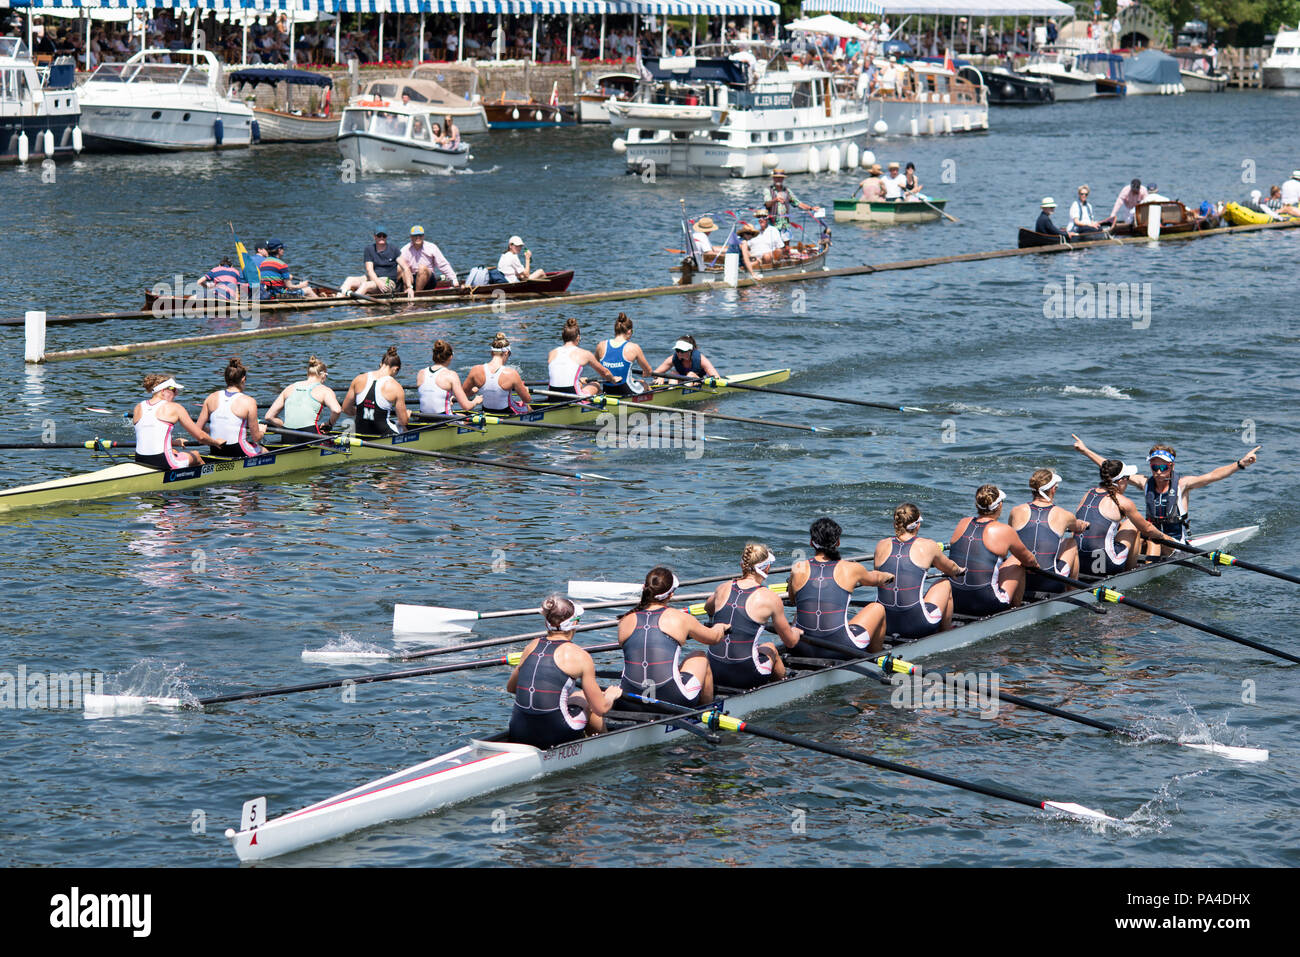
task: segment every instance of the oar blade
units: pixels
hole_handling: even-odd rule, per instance
[[[394,606],[393,632],[403,634],[432,634],[463,633],[471,630],[469,623],[478,620],[480,616],[476,611],[399,603]]]
[[[1113,823],[1118,823],[1118,819],[1112,817],[1102,812],[1071,802],[1044,801],[1042,805],[1044,809],[1050,808],[1076,817]]]
[[[639,599],[643,587],[639,583],[571,580],[568,585],[568,596],[573,599],[591,601],[618,601]]]
[[[1189,742],[1179,742],[1182,746],[1218,755],[1227,759],[1245,762],[1266,762],[1269,758],[1269,753],[1267,749],[1263,749],[1225,745],[1217,743]]]
[[[87,717],[120,716],[143,713],[151,708],[178,710],[184,706],[181,698],[132,695],[117,695],[85,694],[83,698],[84,711]]]

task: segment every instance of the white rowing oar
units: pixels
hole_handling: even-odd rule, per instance
[[[622,695],[670,714],[694,713],[705,726],[714,731],[721,729],[738,733],[742,732],[886,770],[1017,803],[1040,810],[1056,810],[1081,818],[1110,823],[1119,823],[1118,819],[1101,812],[1076,803],[1036,799],[1017,792],[964,780],[939,773],[879,758],[863,753],[787,734],[753,724],[714,710],[704,712],[626,692]]]
[[[704,385],[717,388],[737,389],[861,406],[901,412],[915,412],[926,413],[931,410],[918,407],[893,405],[885,403],[819,394],[779,388],[738,383],[721,376],[689,376],[666,372],[657,373],[660,377],[681,381],[698,382]],[[819,431],[829,431],[823,428]]]
[[[533,607],[485,612],[436,606],[396,604],[394,608],[393,631],[397,634],[444,634],[470,632],[474,621],[518,617],[540,613],[540,607]],[[637,584],[635,594],[627,597],[617,596],[608,600],[598,600],[585,605],[586,610],[620,607],[638,602],[643,587]],[[675,596],[678,601],[694,601],[708,599],[712,592]],[[779,594],[785,594],[786,584],[768,586]],[[693,614],[703,613],[703,604],[687,609]]]

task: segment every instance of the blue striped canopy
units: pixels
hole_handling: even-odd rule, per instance
[[[806,12],[850,13],[865,15],[878,15],[884,12],[882,5],[878,0],[802,0],[801,11]]]
[[[301,10],[306,11],[333,10],[335,0],[9,0],[14,8],[27,7],[35,9],[182,9],[280,11]]]
[[[704,15],[780,17],[780,5],[770,0],[9,0],[13,7],[78,9],[139,9],[158,8],[285,11],[290,10],[363,13],[455,13],[520,15],[539,14],[611,14]],[[808,0],[820,4],[863,4],[878,12],[875,0]],[[854,5],[853,12],[864,12],[866,8]]]

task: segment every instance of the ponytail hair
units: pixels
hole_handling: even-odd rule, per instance
[[[1119,490],[1117,479],[1125,464],[1120,460],[1114,459],[1108,459],[1103,461],[1099,467],[1100,486],[1123,515],[1117,497]]]
[[[311,355],[307,364],[307,373],[309,376],[322,375],[327,372],[327,365],[315,355]]]
[[[644,610],[651,604],[666,601],[677,586],[677,579],[675,573],[669,568],[665,566],[656,566],[646,575],[641,596],[639,603],[626,614],[630,614]]]
[[[620,335],[631,336],[633,332],[633,325],[632,321],[624,312],[620,312],[617,317],[614,324],[614,334],[616,337]]]
[[[561,625],[572,618],[576,609],[573,601],[562,594],[556,593],[550,595],[543,601],[540,610],[550,630],[559,631]]]
[[[493,338],[490,345],[490,351],[494,353],[504,353],[510,351],[510,339],[502,332],[498,332]]]
[[[575,317],[568,318],[562,331],[562,339],[563,343],[576,342],[580,334],[579,324]]]
[[[224,379],[227,386],[233,386],[241,384],[246,378],[247,372],[240,359],[236,357],[230,359],[224,371]]]
[[[830,517],[823,517],[814,521],[810,528],[810,544],[820,553],[824,554],[829,559],[836,561],[840,560],[839,544],[842,533],[842,527]]]
[[[453,353],[453,349],[451,345],[448,341],[441,339],[437,339],[433,345],[432,350],[432,359],[435,364],[446,364],[452,357]]]
[[[396,345],[392,345],[386,350],[385,354],[381,357],[380,366],[388,366],[392,368],[396,371],[400,371],[402,364]]]
[[[746,544],[742,552],[741,561],[742,577],[751,574],[757,570],[762,578],[767,578],[766,568],[761,569],[758,567],[766,563],[769,567],[774,557],[768,547],[761,543],[751,542]]]

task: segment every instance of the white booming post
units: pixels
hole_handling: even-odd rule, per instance
[[[1147,207],[1148,220],[1147,227],[1147,234],[1150,239],[1159,239],[1162,220],[1162,207],[1159,205],[1152,205]]]
[[[379,63],[383,64],[385,56],[384,39],[385,15],[381,11],[378,35],[378,49],[377,54]]]
[[[86,28],[84,66],[85,71],[89,72],[90,68],[91,32],[91,19],[88,10],[85,14],[86,18]]]
[[[419,21],[419,31],[418,58],[419,62],[423,62],[425,58],[425,12],[421,9]]]
[[[531,62],[537,63],[537,42],[538,16],[535,11],[532,15],[532,31],[531,54]]]
[[[729,252],[724,255],[724,283],[734,288],[738,285],[740,255],[737,253]]]
[[[464,43],[464,13],[459,14],[458,40],[457,49],[457,59],[459,63],[463,59]]]
[[[341,29],[341,9],[335,15],[336,28],[335,33],[334,62],[337,65],[340,61]],[[246,36],[246,27],[245,29],[245,38]]]
[[[667,45],[667,32],[668,28],[666,15],[665,15],[662,22],[661,43],[661,56],[668,56]]]
[[[573,58],[572,51],[573,14],[569,12],[568,17],[566,40],[566,61],[571,63]]]
[[[46,311],[27,311],[25,315],[25,363],[38,363],[43,362],[45,356],[46,336]]]
[[[693,54],[696,45],[697,29],[697,22],[698,18],[697,15],[692,15],[691,20],[691,54]]]
[[[601,12],[599,44],[599,52],[598,59],[604,60],[606,28],[606,21],[607,13]]]
[[[296,35],[295,28],[294,11],[290,9],[289,32],[290,49],[289,60],[290,64],[296,66]]]
[[[245,10],[243,13],[241,62],[244,66],[248,64],[247,50],[248,32],[248,14]]]

